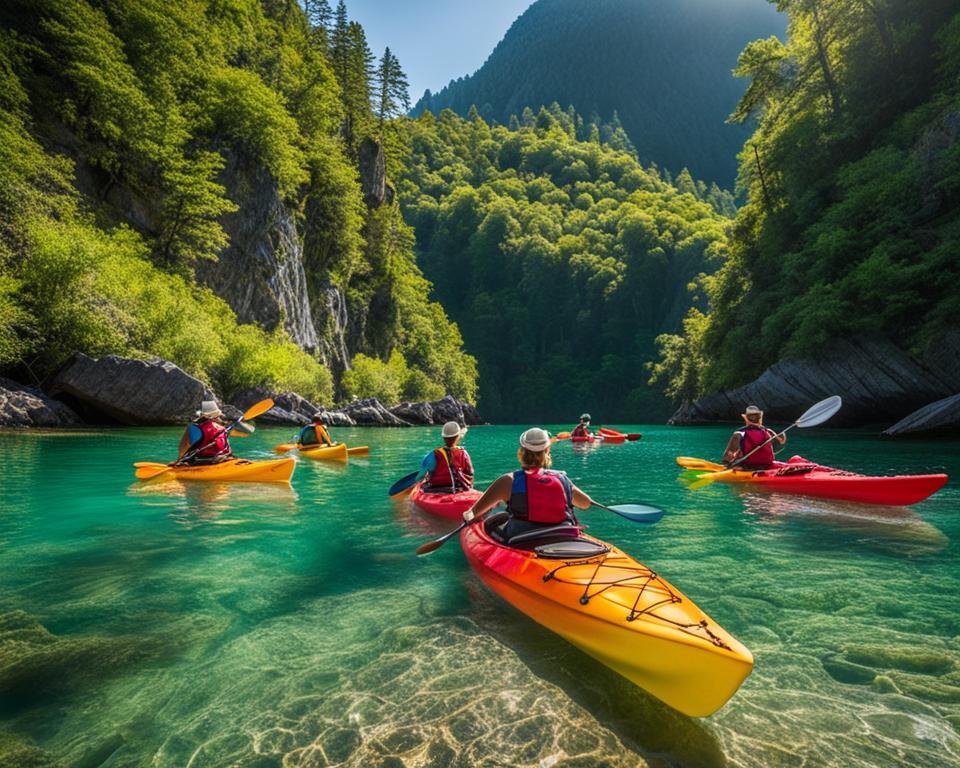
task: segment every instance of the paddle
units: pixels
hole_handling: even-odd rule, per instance
[[[211,441],[188,452],[177,461],[159,468],[151,467],[139,467],[135,475],[142,480],[151,479],[182,465],[202,450],[212,445],[215,441]],[[273,399],[266,399],[252,405],[240,418],[225,427],[223,432],[229,433],[243,421],[255,418],[269,410],[273,407],[274,403]]]
[[[790,429],[795,426],[803,428],[819,425],[834,415],[840,408],[842,404],[842,399],[835,395],[813,405],[792,424],[788,425],[783,431],[772,436],[746,454],[730,464],[726,470],[705,475],[691,484],[690,488],[695,490],[706,486],[723,477],[732,474],[736,468],[754,453],[771,442],[779,436],[783,435]]]
[[[405,476],[393,484],[388,491],[388,496],[394,496],[406,490],[412,488],[416,483],[420,474],[419,470]]]
[[[633,522],[642,523],[656,523],[664,514],[664,510],[644,504],[626,504],[607,506],[591,500],[591,505],[612,512]],[[441,547],[444,543],[469,525],[483,519],[479,518],[468,522],[464,522],[455,529],[437,539],[426,543],[417,548],[416,552],[418,556],[427,554]]]
[[[348,447],[348,455],[369,455],[369,446],[357,446],[355,447]]]
[[[287,443],[285,444],[281,444],[274,446],[273,451],[279,454],[285,453],[295,449],[298,447],[298,443]]]
[[[572,433],[568,432],[560,432],[555,435],[551,437],[551,441],[554,442],[570,439]]]

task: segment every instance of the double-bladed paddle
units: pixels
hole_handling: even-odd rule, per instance
[[[783,431],[772,436],[746,454],[735,461],[725,470],[704,475],[689,485],[690,489],[699,489],[732,474],[748,457],[778,437],[783,435],[794,426],[804,428],[818,425],[826,421],[836,413],[842,405],[842,400],[840,396],[835,395],[813,405],[793,423],[787,426]]]
[[[664,516],[664,510],[652,506],[641,504],[626,504],[607,506],[591,500],[592,505],[614,513],[633,522],[653,524]],[[453,530],[437,539],[426,543],[417,548],[416,552],[418,556],[427,554],[437,549],[466,527],[475,522],[479,522],[483,518],[477,518],[476,520],[466,521]]]
[[[192,458],[200,451],[214,444],[214,440],[189,451],[176,461],[166,465],[156,466],[138,466],[135,474],[138,479],[148,480],[181,466]],[[224,427],[224,432],[229,434],[245,420],[253,419],[271,409],[275,403],[272,399],[265,399],[253,405],[238,419]]]

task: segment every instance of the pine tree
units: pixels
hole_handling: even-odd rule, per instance
[[[345,118],[343,132],[344,139],[351,154],[355,153],[359,140],[371,126],[372,119],[370,82],[374,74],[373,64],[375,59],[368,46],[362,26],[356,22],[350,22],[347,29],[346,40],[346,64],[345,79],[342,85],[342,95],[345,111]]]
[[[321,29],[329,31],[331,22],[333,19],[333,12],[329,4],[328,0],[304,0],[304,11],[310,26],[314,29]]]
[[[374,77],[374,81],[376,85],[376,101],[374,108],[379,124],[379,131],[382,135],[385,120],[399,116],[409,110],[410,104],[407,79],[401,68],[398,60],[387,46]]]

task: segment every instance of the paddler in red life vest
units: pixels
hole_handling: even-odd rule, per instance
[[[180,441],[180,457],[192,451],[196,451],[186,464],[211,464],[220,462],[231,457],[232,453],[225,427],[220,418],[223,414],[215,401],[202,401],[200,409],[196,413],[197,418],[188,425]]]
[[[723,456],[723,462],[728,466],[742,456],[745,456],[773,436],[782,446],[786,441],[786,435],[778,434],[762,425],[763,411],[754,405],[748,405],[741,415],[745,423],[743,428],[733,433]],[[769,469],[775,461],[773,442],[769,442],[761,448],[750,455],[748,461],[737,466],[746,470],[760,470]]]
[[[297,439],[297,443],[302,446],[332,446],[336,444],[331,438],[322,420],[321,414],[317,413],[312,418],[312,423],[302,428]]]
[[[574,438],[578,437],[589,438],[591,435],[589,429],[591,417],[589,413],[585,413],[581,415],[578,425],[571,431],[571,437]]]
[[[522,469],[501,476],[491,484],[473,506],[462,515],[466,523],[480,517],[499,503],[506,503],[509,517],[505,523],[489,533],[508,545],[512,537],[540,528],[570,525],[570,535],[576,535],[578,523],[573,508],[587,509],[593,503],[590,497],[571,482],[565,473],[549,469],[552,463],[550,448],[551,442],[549,433],[540,428],[531,428],[521,434],[517,457]]]
[[[441,433],[444,445],[425,455],[421,463],[421,469],[426,471],[427,475],[422,486],[424,490],[431,490],[456,493],[473,487],[474,472],[469,454],[464,448],[458,446],[459,441],[467,431],[467,426],[462,427],[455,421],[449,421],[443,425]]]

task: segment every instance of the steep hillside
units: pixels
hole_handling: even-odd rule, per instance
[[[74,351],[167,357],[227,395],[238,387],[293,388],[328,402],[339,389],[345,396],[379,393],[344,387],[343,375],[357,354],[383,372],[389,367],[395,390],[408,397],[473,396],[476,368],[441,307],[428,301],[430,287],[413,261],[412,234],[403,223],[385,174],[396,157],[391,120],[407,102],[402,71],[387,50],[376,69],[361,27],[349,21],[342,1],[334,14],[326,2],[312,2],[309,20],[296,0],[167,3],[163,0],[13,0],[0,7],[0,372],[36,383]]]
[[[419,263],[435,285],[437,296],[463,331],[466,346],[477,358],[480,371],[480,406],[491,419],[520,422],[573,419],[586,409],[604,421],[665,418],[669,403],[647,383],[646,365],[655,355],[654,337],[668,330],[677,330],[691,300],[686,287],[699,273],[716,268],[730,220],[716,211],[733,206],[721,191],[681,173],[674,184],[664,180],[655,168],[645,168],[630,154],[599,143],[575,139],[576,117],[558,109],[542,109],[531,126],[491,127],[479,117],[466,121],[448,110],[411,121],[412,148],[409,164],[398,188],[404,213],[416,232]]]
[[[516,21],[478,72],[452,82],[437,94],[426,93],[415,106],[413,114],[450,108],[464,117],[473,104],[484,118],[506,124],[511,115],[554,102],[572,106],[586,118],[595,113],[601,121],[613,122],[616,112],[644,164],[652,161],[676,174],[686,166],[694,177],[731,187],[736,173],[736,155],[749,133],[744,127],[724,123],[744,91],[744,83],[730,76],[740,50],[751,39],[784,33],[785,19],[765,0],[538,0]]]

